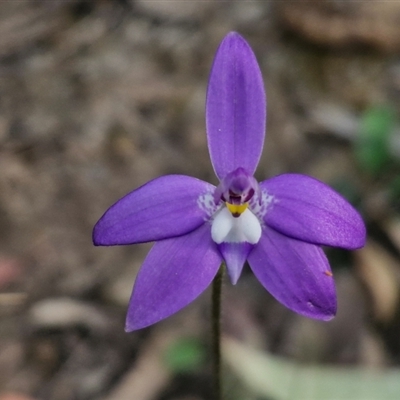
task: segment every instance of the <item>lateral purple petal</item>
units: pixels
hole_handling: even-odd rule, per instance
[[[363,220],[357,211],[340,195],[324,183],[308,176],[297,174],[284,174],[265,181],[260,184],[262,191],[266,191],[273,198],[263,219],[267,225],[286,235],[311,243],[350,249],[356,249],[361,247],[365,244],[366,230]]]
[[[210,75],[207,94],[206,107],[206,121],[208,144],[211,159],[215,172],[219,179],[223,179],[228,174],[241,166],[252,176],[259,162],[265,136],[266,114],[266,98],[262,76],[253,51],[244,39],[237,33],[231,32],[224,38],[217,51]]]
[[[145,260],[137,276],[129,305],[126,322],[126,331],[131,331],[149,326],[175,313],[187,305],[200,295],[211,283],[221,265],[222,259],[216,245],[211,239],[210,224],[206,223],[198,229],[184,236],[164,240],[156,243]]]
[[[199,196],[215,191],[215,186],[192,177],[177,175],[168,175],[153,180],[128,194],[110,207],[95,225],[93,233],[93,240],[95,245],[121,245],[154,241],[186,234],[200,226],[209,217],[205,208],[198,204]]]
[[[334,282],[328,261],[322,249],[318,246],[289,238],[270,228],[266,227],[258,244],[250,254],[248,260],[251,268],[258,279],[267,290],[280,302],[288,308],[302,315],[316,319],[329,320],[336,314],[336,296]]]

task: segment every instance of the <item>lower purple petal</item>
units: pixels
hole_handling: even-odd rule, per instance
[[[297,174],[284,174],[260,183],[260,187],[273,199],[264,217],[265,223],[271,227],[284,234],[310,243],[352,249],[360,248],[365,244],[366,232],[364,223],[358,212],[341,196],[326,184],[308,176]]]
[[[253,249],[254,245],[246,242],[238,243],[228,243],[224,242],[218,245],[218,247],[223,257],[226,264],[228,274],[230,278],[232,284],[235,285],[240,277],[244,264],[246,261],[251,250]]]
[[[266,227],[259,242],[250,254],[248,260],[251,268],[258,279],[267,290],[280,302],[288,308],[302,315],[316,319],[329,320],[336,314],[336,296],[334,282],[328,261],[322,249],[318,246],[287,237],[271,229]]]
[[[215,243],[211,240],[210,224],[205,223],[198,229],[184,236],[160,241],[155,244],[149,253],[137,276],[129,305],[126,321],[126,331],[131,331],[146,327],[166,318],[183,308],[195,299],[209,286],[216,274],[222,262],[222,258]]]
[[[93,231],[93,240],[95,245],[121,245],[154,241],[182,235],[187,233],[199,227],[210,214],[206,203],[201,203],[202,197],[212,199],[212,194],[215,189],[213,185],[192,177],[180,175],[167,175],[153,180],[126,195],[109,208],[96,224]]]

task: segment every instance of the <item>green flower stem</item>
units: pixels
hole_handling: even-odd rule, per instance
[[[221,300],[222,284],[224,268],[224,264],[222,264],[216,276],[213,281],[212,288],[212,347],[214,367],[214,380],[215,400],[222,400],[222,382],[221,359]]]

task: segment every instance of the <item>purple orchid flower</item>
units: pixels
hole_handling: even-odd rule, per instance
[[[215,56],[208,87],[206,106],[206,125],[209,151],[215,172],[220,182],[217,187],[195,178],[181,175],[168,175],[153,180],[126,195],[107,210],[94,227],[93,240],[95,245],[123,245],[155,241],[137,276],[127,313],[126,330],[131,331],[149,326],[177,312],[198,297],[210,284],[216,275],[221,263],[225,263],[232,284],[236,284],[246,260],[259,281],[277,300],[290,309],[304,316],[324,320],[330,320],[336,313],[336,296],[334,282],[328,261],[320,246],[325,245],[357,250],[365,244],[365,226],[359,214],[347,201],[325,184],[313,178],[298,174],[284,174],[259,183],[253,176],[261,155],[265,135],[266,115],[266,100],[262,76],[254,54],[247,43],[239,34],[232,32],[224,38]]]

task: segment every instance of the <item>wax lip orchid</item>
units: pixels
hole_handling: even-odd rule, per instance
[[[227,271],[232,283],[236,283],[247,260],[253,272],[260,282],[278,301],[299,314],[317,319],[328,320],[336,314],[336,298],[334,282],[328,261],[320,246],[324,245],[354,249],[362,247],[365,242],[365,226],[357,211],[337,193],[320,181],[301,174],[284,174],[258,183],[253,176],[261,155],[265,135],[266,113],[266,99],[261,72],[251,48],[239,34],[232,32],[225,37],[216,53],[209,80],[206,103],[206,130],[211,161],[220,183],[217,187],[198,179],[182,175],[168,175],[153,180],[126,195],[109,208],[94,227],[93,240],[95,245],[123,245],[155,241],[138,274],[130,301],[126,321],[126,330],[131,331],[151,325],[171,315],[189,304],[207,288],[215,277],[222,262],[226,264]]]

